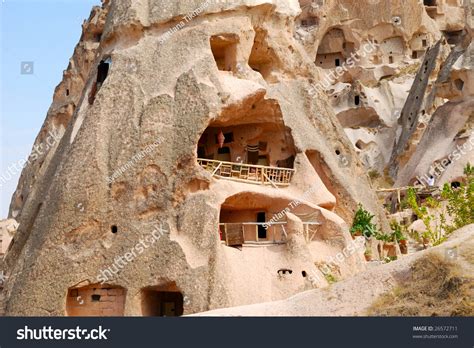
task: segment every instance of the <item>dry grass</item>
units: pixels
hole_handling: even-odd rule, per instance
[[[459,265],[448,262],[443,257],[436,253],[432,253],[414,262],[411,267],[412,273],[411,279],[401,284],[390,293],[383,295],[377,299],[368,311],[368,315],[383,316],[474,316],[474,279],[459,275]],[[468,261],[474,259],[474,249],[473,244],[469,243],[471,247],[461,251],[461,255]]]

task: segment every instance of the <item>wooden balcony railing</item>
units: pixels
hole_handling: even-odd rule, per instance
[[[288,186],[295,171],[294,169],[246,164],[198,158],[198,163],[206,170],[216,177],[237,181],[264,185],[283,186]]]
[[[267,238],[259,238],[259,228],[264,228],[265,223],[249,222],[244,222],[240,223],[219,223],[219,231],[221,236],[221,240],[228,246],[237,246],[247,244],[283,244],[287,242],[287,233],[285,227],[288,222],[275,222],[268,226],[266,233]],[[303,222],[303,231],[306,242],[310,243],[316,235],[318,226],[322,225],[318,222]]]
[[[259,238],[259,228],[264,228],[265,223],[249,222],[245,222],[241,223],[219,223],[219,229],[221,236],[221,240],[225,241],[226,245],[230,246],[234,246],[246,244],[282,244],[286,243],[287,235],[285,228],[286,222],[280,222],[272,224],[266,231],[267,238]]]

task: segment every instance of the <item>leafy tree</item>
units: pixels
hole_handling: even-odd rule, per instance
[[[462,182],[459,187],[453,187],[448,184],[443,185],[442,198],[448,201],[447,209],[448,213],[453,218],[453,226],[450,226],[449,230],[453,231],[469,224],[474,223],[474,166],[472,166],[468,163],[464,170],[466,178],[465,182]]]
[[[423,222],[425,226],[426,230],[423,234],[423,237],[427,238],[431,241],[433,245],[438,245],[445,241],[446,237],[445,232],[449,231],[449,226],[446,222],[446,218],[444,213],[442,212],[439,217],[439,223],[436,215],[431,213],[426,206],[419,205],[417,200],[415,188],[409,188],[407,191],[407,202],[410,206],[413,211]],[[440,203],[433,198],[430,200],[428,200],[427,204],[432,207],[439,207]],[[432,227],[432,221],[436,222]]]

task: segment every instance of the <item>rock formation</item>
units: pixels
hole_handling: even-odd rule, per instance
[[[473,261],[474,239],[474,226],[470,225],[452,235],[447,243],[409,256],[399,261],[372,268],[360,273],[349,279],[337,283],[328,289],[316,289],[297,295],[285,300],[216,310],[198,314],[198,316],[357,316],[473,316],[472,297],[472,287],[474,283]],[[445,254],[451,250],[456,250],[458,257],[453,260],[446,260]],[[461,286],[452,286],[453,283],[462,284]]]
[[[432,90],[442,63],[460,39],[464,45],[470,38],[466,9],[459,1],[440,0],[424,5],[416,0],[371,0],[365,4],[347,0],[206,0],[179,1],[169,0],[104,0],[102,6],[93,8],[62,81],[55,90],[53,103],[34,145],[39,147],[52,133],[57,141],[25,167],[10,207],[10,216],[20,223],[5,261],[8,277],[5,289],[6,315],[179,315],[288,298],[299,292],[328,285],[321,267],[329,267],[342,279],[366,268],[362,253],[351,238],[348,230],[359,201],[374,214],[380,226],[387,226],[385,215],[366,172],[370,170],[384,171],[389,165],[395,144],[403,144],[396,153],[398,171],[411,180],[422,168],[410,163],[418,140],[424,157],[438,132],[417,133],[429,123],[439,130],[436,111],[454,113],[457,105],[443,105],[446,98],[472,109],[472,67],[463,50],[463,62],[438,81],[432,109],[425,111],[416,99]],[[469,119],[467,110],[446,135],[446,140],[430,158],[435,162],[450,149]],[[417,114],[400,143],[400,137],[407,115],[400,115],[403,106]],[[429,57],[429,71],[422,67]],[[340,262],[326,264],[342,255]],[[423,85],[416,81],[423,74]]]

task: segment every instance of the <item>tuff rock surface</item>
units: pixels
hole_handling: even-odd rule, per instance
[[[473,97],[469,7],[459,1],[438,0],[436,6],[425,6],[417,0],[324,1],[294,0],[191,0],[104,0],[83,24],[83,34],[55,92],[53,102],[34,145],[42,144],[51,133],[60,139],[48,151],[25,167],[10,207],[10,216],[20,223],[4,263],[9,276],[5,289],[7,315],[72,315],[67,306],[72,289],[101,287],[99,275],[149,235],[159,230],[161,236],[107,280],[106,296],[121,298],[124,315],[144,315],[143,290],[173,288],[185,296],[183,314],[284,299],[299,292],[328,285],[318,266],[354,247],[348,229],[359,201],[373,213],[381,226],[387,227],[385,215],[367,173],[371,170],[392,175],[392,180],[407,184],[466,139],[472,127]],[[254,138],[270,131],[283,134],[285,141],[271,148],[273,154],[294,153],[294,174],[288,186],[259,185],[216,178],[197,163],[197,147],[208,127],[247,126]],[[291,207],[285,215],[287,243],[238,248],[223,245],[218,235],[221,211],[266,211],[275,214]],[[342,279],[366,269],[362,249],[347,254],[335,270]],[[304,217],[310,214],[320,225],[313,239],[305,240]],[[360,59],[341,72],[341,63],[357,52]],[[454,164],[441,180],[455,178],[462,162]],[[413,119],[400,113],[407,109],[418,114]],[[461,51],[456,59],[447,59],[454,50]],[[393,158],[397,170],[388,171]],[[437,47],[432,56],[424,53]],[[425,60],[430,68],[424,72]]]

